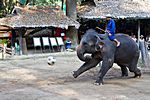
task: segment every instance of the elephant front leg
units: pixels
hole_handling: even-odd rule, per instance
[[[103,78],[107,72],[112,66],[113,64],[113,60],[105,59],[102,64],[102,66],[98,75],[98,77],[95,83],[95,85],[99,85],[103,84]]]
[[[81,74],[86,71],[94,67],[96,67],[96,65],[101,61],[98,59],[93,59],[95,58],[91,59],[89,62],[85,62],[77,71],[74,71],[73,76],[75,78],[76,78]]]

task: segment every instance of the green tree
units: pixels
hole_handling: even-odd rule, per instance
[[[22,0],[21,1],[25,3],[23,4],[28,4],[29,3],[31,5],[44,6],[48,6],[46,5],[52,6],[56,6],[57,2],[63,1],[61,0]]]
[[[0,17],[5,17],[6,15],[11,13],[13,9],[15,4],[16,4],[16,0],[0,0]]]
[[[23,6],[29,4],[30,5],[45,6],[55,6],[61,3],[60,7],[61,6],[62,7],[64,0],[0,0],[0,17],[5,17],[6,15],[11,13],[14,7],[15,4],[16,6],[16,2]]]

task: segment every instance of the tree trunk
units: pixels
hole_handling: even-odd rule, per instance
[[[66,9],[67,7],[66,15],[70,18],[76,20],[77,18],[77,14],[76,7],[77,3],[76,0],[67,0],[66,3]],[[72,27],[68,27],[67,34],[66,33],[67,37],[69,37],[72,42],[72,47],[75,48],[77,46],[78,42],[78,36],[77,29],[75,27],[71,26]]]
[[[72,26],[69,26],[68,30],[67,31],[67,37],[69,37],[72,43],[72,48],[76,48],[76,47],[78,44],[78,32],[76,28]]]
[[[76,5],[76,0],[66,0],[66,4],[67,10],[66,8],[67,11],[66,12],[68,17],[76,20],[77,16],[76,6],[77,4]]]

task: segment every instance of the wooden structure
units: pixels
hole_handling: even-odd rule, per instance
[[[5,59],[6,58],[6,54],[13,55],[14,54],[13,49],[14,48],[8,48],[7,49],[6,44],[2,43],[0,43],[0,51],[1,57],[0,58]],[[12,28],[7,26],[0,26],[0,39],[6,38],[10,38],[11,36],[11,32],[10,32]]]
[[[20,54],[27,54],[23,51],[26,51],[26,47],[22,47],[25,46],[26,46],[24,35],[27,34],[28,31],[26,30],[37,28],[55,27],[58,27],[68,29],[68,26],[76,26],[74,27],[79,28],[80,24],[76,21],[64,15],[63,11],[59,8],[42,7],[38,7],[34,6],[30,7],[29,6],[21,7],[16,6],[13,11],[12,14],[4,18],[1,18],[0,21],[0,25],[3,25],[8,26],[18,31],[19,33],[19,37],[20,37],[19,41],[20,47]]]
[[[77,28],[79,27],[79,23],[76,21],[71,19],[64,15],[63,11],[62,10],[58,8],[42,7],[20,7],[16,6],[13,11],[12,14],[13,12],[13,14],[5,18],[0,19],[0,25],[4,25],[14,28],[27,28],[44,27],[48,27],[50,26],[55,27],[66,28],[67,30],[68,26],[75,26]]]
[[[115,18],[132,18],[137,19],[150,18],[150,6],[146,1],[142,0],[94,0],[95,4],[96,5],[88,5],[90,4],[83,5],[78,7],[78,14],[80,17],[87,18],[106,18],[104,17],[108,14],[110,14]]]

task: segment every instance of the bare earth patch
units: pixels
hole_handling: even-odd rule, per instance
[[[96,86],[92,83],[94,83],[97,76],[97,74],[100,68],[98,66],[84,73],[76,79],[75,80],[72,76],[72,72],[80,67],[83,62],[79,61],[75,53],[75,52],[70,53],[66,52],[67,53],[53,54],[49,54],[55,57],[57,61],[56,62],[53,66],[48,65],[46,61],[47,57],[45,56],[38,58],[39,57],[25,59],[21,59],[21,58],[13,60],[12,59],[5,61],[0,61],[0,100],[150,100],[150,72],[148,71],[143,71],[143,74],[141,78],[129,78],[134,75],[131,72],[128,78],[121,78],[121,72],[117,65],[113,65],[116,66],[110,70],[109,71],[105,77],[104,83],[106,83],[104,85],[100,86]]]

